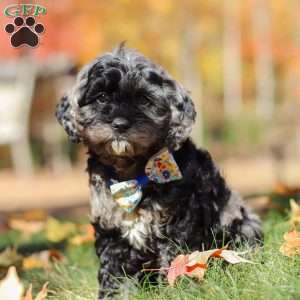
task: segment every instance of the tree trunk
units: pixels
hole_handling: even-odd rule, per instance
[[[254,38],[257,46],[257,51],[255,57],[256,92],[256,109],[258,116],[265,120],[270,120],[273,115],[275,106],[274,99],[274,93],[275,81],[273,65],[273,60],[271,46],[270,18],[267,5],[265,0],[253,0],[252,19],[252,26]]]
[[[181,39],[181,55],[179,63],[179,68],[181,72],[184,86],[190,91],[196,108],[197,114],[196,122],[193,128],[192,137],[197,146],[203,146],[203,128],[202,107],[201,103],[202,97],[202,84],[199,72],[197,72],[196,68],[197,54],[197,50],[200,37],[198,31],[196,33],[192,15],[188,15],[184,20],[184,21]]]
[[[223,80],[224,86],[223,85],[224,93],[224,109],[226,117],[229,117],[237,115],[240,113],[242,106],[241,77],[241,51],[240,47],[241,41],[241,37],[239,19],[239,1],[225,0],[223,0],[224,18],[223,45],[223,72],[224,76]]]

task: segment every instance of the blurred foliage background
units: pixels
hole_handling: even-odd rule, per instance
[[[275,0],[194,0],[180,1],[164,0],[160,1],[148,0],[70,0],[42,1],[20,1],[24,3],[39,3],[47,8],[47,14],[36,18],[37,22],[43,23],[46,29],[37,48],[22,47],[15,49],[11,47],[8,34],[0,29],[0,58],[1,63],[0,78],[0,107],[14,99],[13,94],[4,94],[7,86],[23,80],[27,73],[35,65],[34,83],[30,100],[28,123],[22,123],[29,128],[25,134],[29,143],[29,157],[25,150],[18,152],[23,146],[11,151],[10,142],[3,142],[0,146],[0,187],[2,191],[0,198],[0,210],[11,208],[11,203],[16,203],[14,208],[19,208],[22,202],[36,206],[63,203],[68,198],[70,203],[81,203],[87,199],[87,179],[83,171],[85,163],[85,150],[80,146],[70,145],[54,117],[55,105],[59,98],[72,84],[77,70],[91,59],[123,41],[127,41],[127,46],[135,48],[164,67],[190,91],[198,112],[197,122],[193,132],[193,138],[198,145],[207,148],[219,162],[222,171],[232,185],[245,193],[268,190],[278,181],[294,184],[299,184],[300,126],[300,0]],[[31,60],[21,76],[18,72],[25,56]],[[0,28],[13,20],[1,14]],[[1,12],[8,5],[15,2],[3,0],[0,4]],[[2,127],[7,125],[2,116]],[[0,134],[1,130],[1,116],[0,112]]]

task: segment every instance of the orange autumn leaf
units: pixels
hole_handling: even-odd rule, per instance
[[[29,287],[26,292],[25,295],[22,300],[32,300],[32,284],[30,284]]]
[[[19,213],[14,213],[9,216],[9,219],[17,219],[27,221],[43,221],[45,222],[48,216],[46,211],[38,209],[33,209],[35,210],[30,210]]]
[[[30,221],[18,219],[10,219],[8,223],[9,227],[12,229],[17,230],[25,234],[29,234],[29,235],[42,231],[45,227],[45,222],[43,221]]]
[[[95,236],[95,234],[94,229],[92,225],[88,224],[89,225],[82,225],[80,229],[84,233],[76,235],[69,240],[70,244],[75,246],[79,246],[84,244],[94,242]]]
[[[294,199],[290,199],[291,214],[291,218],[290,221],[292,225],[300,224],[300,206]]]
[[[296,255],[300,255],[300,232],[297,232],[295,229],[291,231],[284,234],[283,239],[284,237],[284,242],[280,248],[280,251],[283,255],[291,257]]]
[[[240,254],[235,251],[231,250],[227,250],[225,247],[221,249],[216,249],[205,251],[195,251],[188,255],[180,255],[175,258],[168,269],[167,278],[170,285],[173,286],[177,278],[182,275],[187,275],[191,277],[197,278],[198,280],[202,280],[205,274],[207,267],[207,262],[211,257],[216,258],[221,258],[228,262],[232,264],[243,263],[253,263],[248,260],[241,257]]]
[[[23,269],[26,270],[34,269],[38,268],[49,269],[51,266],[51,262],[56,261],[61,261],[65,259],[65,258],[62,254],[62,253],[57,250],[53,249],[54,250],[46,250],[36,253],[24,258],[23,261]]]
[[[185,273],[187,276],[195,278],[199,280],[200,282],[204,277],[204,275],[206,271],[207,267],[206,265],[198,264],[194,265],[196,266],[191,267],[187,267],[187,272]]]
[[[274,193],[285,196],[285,195],[298,194],[300,193],[300,187],[296,186],[289,186],[284,184],[280,182],[279,182],[275,185],[274,189]]]
[[[25,234],[31,235],[38,232],[42,231],[45,227],[45,223],[47,218],[47,215],[45,211],[36,209],[38,210],[31,210],[20,213],[11,214],[8,219],[8,226],[12,229],[17,230]]]
[[[176,278],[181,275],[186,273],[186,266],[188,262],[188,255],[178,255],[171,263],[170,267],[168,271],[167,278],[168,281],[171,286],[174,285]]]
[[[206,251],[199,252],[201,251],[195,251],[188,255],[189,257],[189,261],[187,265],[190,267],[194,265],[199,263],[202,264],[206,264],[209,258],[216,255],[216,251],[217,252],[220,250],[218,249],[215,249]]]

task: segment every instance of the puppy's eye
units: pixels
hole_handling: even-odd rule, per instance
[[[146,98],[143,98],[143,97],[139,99],[139,103],[144,106],[148,106],[147,107],[151,105],[151,101]]]
[[[157,108],[156,111],[157,115],[160,116],[164,116],[166,114],[166,110],[162,108]]]
[[[97,102],[98,103],[102,104],[106,102],[107,98],[107,94],[104,92],[100,92],[102,93],[99,93],[96,100]]]

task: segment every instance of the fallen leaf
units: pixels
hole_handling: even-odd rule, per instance
[[[222,258],[229,263],[233,264],[242,263],[254,263],[250,261],[241,257],[240,254],[235,251],[223,248],[221,249],[216,249],[205,251],[195,251],[188,255],[179,255],[172,261],[170,266],[167,270],[167,279],[170,285],[173,286],[177,278],[182,275],[186,275],[197,278],[198,280],[202,280],[204,276],[205,272],[207,268],[207,264],[208,260],[212,257],[217,258]]]
[[[207,267],[196,267],[191,270],[188,268],[187,267],[187,272],[185,273],[187,276],[195,278],[200,281],[203,280]]]
[[[32,300],[32,284],[30,284],[29,287],[26,292],[25,295],[22,300]]]
[[[290,257],[297,255],[300,255],[300,232],[297,232],[295,229],[291,231],[284,234],[283,239],[284,237],[284,241],[281,247],[280,248],[280,252],[284,255]]]
[[[7,232],[7,231],[9,228],[9,226],[8,226],[6,218],[2,215],[0,215],[0,234],[3,233]]]
[[[29,210],[19,213],[14,213],[9,215],[9,219],[17,219],[27,221],[43,221],[45,222],[48,216],[45,210],[35,209],[33,210]]]
[[[46,236],[49,241],[54,242],[59,242],[67,239],[71,236],[76,232],[76,226],[74,223],[68,222],[61,222],[58,220],[54,218],[49,218],[46,223],[46,229],[45,227],[46,232]]]
[[[85,225],[80,226],[80,231],[83,233],[73,236],[69,241],[71,245],[78,246],[88,243],[94,242],[95,238],[94,234],[95,234],[93,226],[89,224]]]
[[[295,195],[299,195],[300,193],[300,187],[298,186],[289,186],[281,182],[277,182],[274,188],[273,187],[273,192],[276,193],[280,195],[290,195],[294,194]]]
[[[195,251],[188,255],[189,259],[187,266],[191,267],[192,266],[199,263],[200,264],[206,264],[209,258],[212,256],[216,255],[216,253],[222,251],[221,249],[214,249],[212,250],[205,251],[199,252],[201,251]]]
[[[171,263],[170,267],[167,274],[167,279],[170,285],[173,286],[177,277],[181,275],[186,273],[186,266],[188,262],[188,255],[178,255]]]
[[[48,287],[48,282],[46,282],[43,286],[41,290],[37,295],[34,300],[45,300],[47,296],[48,292],[47,285]],[[32,285],[31,283],[25,295],[22,300],[33,300],[32,295]]]
[[[41,231],[44,229],[47,218],[47,215],[45,211],[36,209],[38,210],[29,210],[24,212],[11,214],[8,219],[8,226],[12,229],[17,230],[25,234],[30,235]]]
[[[21,299],[23,292],[23,286],[17,274],[16,268],[13,266],[11,266],[8,271],[6,277],[1,281],[0,282],[0,299],[3,300],[21,300]]]
[[[3,277],[6,273],[9,267],[13,265],[18,269],[21,268],[22,264],[23,257],[17,253],[16,249],[12,248],[6,248],[5,250],[0,253],[0,276]]]
[[[294,227],[295,225],[300,223],[300,206],[294,199],[290,199],[291,215],[291,217],[290,222],[291,222]]]
[[[55,250],[47,250],[37,253],[33,254],[23,259],[23,269],[27,270],[32,269],[38,268],[49,269],[51,266],[51,262],[56,261],[60,261],[64,259],[64,257],[59,251]]]
[[[8,222],[9,227],[12,229],[17,230],[25,234],[31,235],[35,233],[37,233],[41,231],[45,228],[45,222],[43,221],[30,221],[19,219],[10,219]]]
[[[0,299],[3,300],[33,300],[32,295],[32,284],[31,284],[26,292],[24,297],[22,297],[24,288],[22,283],[19,278],[17,274],[16,268],[13,266],[11,266],[8,271],[6,277],[1,281],[0,282]],[[48,283],[45,283],[42,288],[40,292],[37,295],[34,300],[45,300],[47,296],[48,291],[47,287]]]
[[[244,263],[250,263],[255,264],[252,261],[245,259],[239,255],[240,254],[235,251],[229,250],[224,249],[226,250],[222,250],[218,257],[222,258],[226,261],[231,264]]]
[[[43,286],[41,290],[37,295],[35,299],[36,300],[42,300],[46,299],[48,292],[48,282],[46,282]]]

